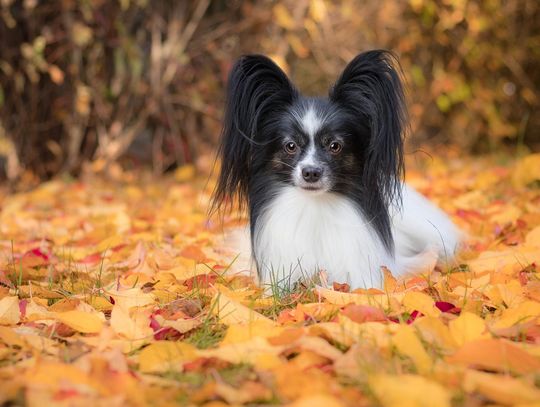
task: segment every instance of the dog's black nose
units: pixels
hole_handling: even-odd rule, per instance
[[[309,166],[302,168],[302,173],[303,179],[307,182],[312,183],[316,182],[321,178],[322,174],[322,169],[318,167]]]

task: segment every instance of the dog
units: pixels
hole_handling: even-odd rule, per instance
[[[373,50],[359,54],[346,67],[330,90],[328,97],[308,97],[301,94],[282,70],[270,59],[262,55],[244,55],[234,65],[229,75],[226,106],[219,150],[221,169],[213,197],[213,209],[220,209],[236,199],[249,212],[249,250],[262,284],[290,285],[324,271],[327,282],[347,283],[353,288],[382,287],[383,281],[382,266],[386,267],[396,276],[416,270],[435,256],[450,261],[461,239],[461,233],[445,213],[403,182],[404,167],[403,144],[408,121],[399,61],[390,51]]]

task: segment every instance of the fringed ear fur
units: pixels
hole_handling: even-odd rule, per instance
[[[368,142],[362,178],[366,191],[378,191],[380,197],[387,208],[392,203],[401,203],[401,179],[404,173],[403,150],[403,139],[405,130],[407,126],[407,115],[403,87],[400,77],[401,69],[396,57],[392,53],[382,50],[373,50],[358,55],[347,66],[330,92],[330,99],[347,109],[361,120],[367,120],[370,130],[370,138]]]
[[[212,212],[228,202],[232,202],[232,198],[239,196],[241,206],[247,199],[252,153],[254,146],[264,144],[266,140],[260,140],[262,132],[259,131],[269,113],[282,110],[297,97],[297,92],[284,72],[270,59],[261,55],[247,55],[239,59],[232,68],[229,76],[224,119],[218,156],[221,161],[221,169],[217,185],[213,195]]]

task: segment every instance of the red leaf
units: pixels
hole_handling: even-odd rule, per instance
[[[19,307],[21,318],[25,318],[26,312],[26,308],[28,303],[29,302],[25,299],[19,301]]]
[[[434,303],[436,304],[435,305],[440,311],[448,313],[456,314],[460,314],[461,310],[460,308],[450,303],[442,301],[438,301]]]

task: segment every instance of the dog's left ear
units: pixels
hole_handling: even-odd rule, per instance
[[[394,200],[399,200],[401,191],[401,180],[404,171],[403,154],[403,143],[404,131],[407,125],[407,116],[403,88],[400,78],[401,70],[396,57],[390,52],[382,50],[374,50],[360,54],[349,63],[330,92],[330,99],[351,112],[360,121],[364,120],[370,130],[370,138],[368,142],[362,178],[366,189],[371,190],[375,188],[379,191],[385,204],[389,205]]]

